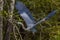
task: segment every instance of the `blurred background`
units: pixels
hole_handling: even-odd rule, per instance
[[[1,36],[0,37],[2,37],[2,39],[1,40],[60,40],[60,0],[4,0],[4,4],[2,5],[3,7],[2,8],[4,9],[2,11],[0,11],[0,13],[1,15],[0,15],[1,18],[0,19],[1,20],[0,23],[2,23],[0,24],[1,27],[2,27],[2,29],[0,28],[2,31],[0,31],[2,34],[0,34]],[[33,34],[32,32],[26,31],[21,28],[21,25],[16,24],[15,22],[17,21],[22,22],[26,26],[26,25],[23,19],[21,18],[21,16],[18,14],[18,11],[16,10],[16,8],[15,8],[15,3],[16,1],[20,1],[24,3],[26,6],[31,11],[31,13],[35,19],[36,21],[43,19],[44,17],[46,17],[50,12],[54,10],[59,10],[56,13],[53,17],[46,21],[41,23],[41,24],[39,24],[36,26],[37,32]],[[3,27],[1,26],[1,24],[3,25]],[[12,5],[12,4],[14,4]],[[1,10],[1,9],[0,9]]]

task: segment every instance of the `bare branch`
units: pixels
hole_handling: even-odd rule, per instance
[[[10,0],[11,2],[10,1],[10,6],[8,10],[9,15],[8,20],[10,23],[13,23],[13,14],[14,8],[15,0]],[[8,40],[10,40],[10,33],[12,32],[12,28],[13,28],[12,24],[9,24],[8,22],[8,26],[7,33],[5,34],[8,34],[8,38],[9,39],[5,38]],[[7,36],[7,35],[6,35],[6,36]]]

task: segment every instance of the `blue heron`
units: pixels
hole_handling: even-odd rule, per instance
[[[49,19],[51,17],[56,13],[56,10],[55,10],[50,13],[49,14],[48,16],[37,22],[35,20],[31,14],[31,13],[27,7],[21,2],[19,2],[17,1],[15,6],[18,11],[18,12],[20,15],[24,20],[27,26],[27,28],[23,27],[25,26],[21,27],[25,30],[32,31],[32,32],[36,32],[35,26],[40,23],[44,21]],[[20,24],[21,24],[21,23],[20,22]],[[22,25],[23,25],[23,24],[22,23]]]

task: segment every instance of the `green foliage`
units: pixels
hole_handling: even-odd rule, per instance
[[[24,39],[27,40],[60,40],[60,0],[21,0],[27,7],[31,12],[33,16],[36,20],[36,21],[45,17],[52,11],[54,10],[58,10],[54,16],[48,20],[44,22],[39,25],[37,25],[36,29],[38,30],[37,34],[36,32],[35,35],[34,35],[29,32],[25,32],[27,33],[23,32],[24,34]],[[24,21],[19,15],[15,9],[13,16],[13,19],[17,20],[24,23]],[[7,10],[9,9],[6,9],[9,4],[6,4],[5,8],[4,6],[4,11],[3,15],[6,19],[8,17],[8,13]],[[17,1],[18,0],[16,0],[16,1]],[[23,36],[23,35],[22,34],[22,36]]]
[[[59,26],[60,27],[60,23],[59,23],[60,21],[59,19],[60,19],[60,16],[59,16],[60,15],[60,12],[59,11],[60,11],[60,6],[59,6],[60,5],[59,2],[60,2],[60,0],[22,0],[23,3],[27,6],[27,8],[29,8],[32,13],[32,14],[36,20],[41,19],[48,15],[48,13],[50,13],[52,10],[58,10],[54,16],[55,16],[48,20],[47,21],[41,24],[42,26],[40,27],[40,25],[37,26],[38,33],[37,34],[38,34],[38,36],[36,36],[35,40],[47,40],[50,39],[50,40],[57,40],[57,39],[60,40],[59,38],[60,38],[60,36],[57,35],[59,35],[57,31],[59,31],[60,32],[60,30],[59,30],[60,28],[57,28]],[[42,28],[42,27],[45,27],[45,28]],[[41,30],[41,29],[43,29]],[[42,32],[40,33],[40,32]],[[40,35],[41,34],[41,35]]]

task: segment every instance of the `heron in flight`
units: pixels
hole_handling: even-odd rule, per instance
[[[18,24],[21,24],[23,29],[26,30],[34,32],[36,32],[36,28],[35,30],[36,25],[41,23],[42,22],[47,20],[53,16],[56,12],[56,10],[55,10],[48,14],[48,16],[44,18],[37,22],[35,20],[31,14],[31,13],[27,7],[21,2],[17,1],[15,6],[18,11],[19,15],[23,18],[27,26],[27,28],[25,28],[21,22],[18,22]]]

